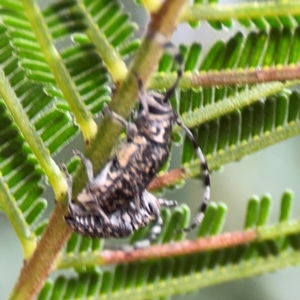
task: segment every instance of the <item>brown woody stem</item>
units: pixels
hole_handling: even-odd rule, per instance
[[[300,65],[287,65],[289,66],[266,67],[262,68],[224,71],[215,71],[195,73],[188,72],[184,73],[179,86],[183,89],[187,89],[199,87],[226,86],[239,85],[263,83],[275,81],[279,81],[282,82],[290,80],[300,79]],[[169,87],[172,85],[176,78],[176,74],[167,75],[156,73],[151,79],[149,85],[149,89],[161,89]]]
[[[187,0],[169,0],[164,2],[157,14],[153,15],[149,27],[148,32],[130,67],[128,76],[122,85],[117,91],[110,107],[116,112],[123,116],[128,116],[133,108],[138,91],[135,74],[138,74],[142,81],[146,84],[152,73],[157,65],[163,51],[163,47],[153,36],[161,36],[165,38],[167,43],[170,38],[179,20],[180,15]],[[31,257],[24,265],[12,292],[9,299],[20,300],[32,299],[38,294],[51,270],[60,251],[70,236],[71,230],[64,223],[63,216],[66,212],[62,203],[58,203],[55,208],[51,216],[47,227],[35,251]],[[88,153],[96,169],[100,169],[108,156],[121,130],[119,125],[105,118],[98,128],[98,132],[95,139],[91,143]],[[73,191],[75,196],[82,189],[85,183],[84,173],[81,167],[74,178]]]

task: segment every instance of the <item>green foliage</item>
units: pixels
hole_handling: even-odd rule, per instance
[[[257,151],[262,148],[274,143],[274,139],[281,140],[281,136],[284,140],[288,135],[292,136],[299,133],[299,117],[300,95],[297,91],[283,90],[281,93],[265,98],[238,111],[228,114],[196,127],[193,131],[203,152],[207,155],[211,169],[218,168],[225,163],[233,160],[233,158],[239,159],[247,154]],[[187,167],[196,165],[193,161],[196,157],[189,139],[185,137],[184,144],[184,150],[182,156],[182,162]],[[193,173],[194,177],[197,174]]]
[[[40,198],[44,190],[44,173],[57,196],[59,190],[64,192],[64,179],[52,157],[57,154],[81,132],[85,133],[84,124],[86,120],[85,110],[95,116],[100,115],[104,102],[109,102],[112,96],[111,88],[120,84],[125,78],[116,79],[118,74],[127,75],[127,67],[124,61],[131,59],[140,45],[140,40],[135,37],[136,25],[119,1],[71,0],[58,2],[47,7],[41,12],[28,1],[12,1],[0,0],[0,121],[2,125],[0,129],[0,208],[7,216],[20,240],[26,259],[31,256],[48,223],[47,217],[40,221],[49,200]],[[234,19],[249,30],[246,34],[240,31],[227,41],[217,40],[203,57],[201,44],[181,45],[180,50],[184,57],[184,74],[180,89],[171,101],[183,121],[193,132],[207,158],[210,170],[215,170],[227,163],[231,162],[300,133],[300,93],[290,87],[299,81],[277,82],[243,85],[201,87],[185,82],[183,78],[195,75],[223,72],[228,75],[255,68],[266,70],[271,67],[292,66],[300,61],[300,29],[299,24],[300,4],[285,2],[277,5],[261,3],[256,6],[252,3],[230,6],[219,13],[214,1],[194,1],[194,5],[187,8],[181,17],[193,27],[198,26],[201,20],[207,20],[213,28],[231,27]],[[69,279],[61,275],[53,282],[48,280],[37,299],[77,299],[85,297],[97,297],[115,299],[129,296],[134,299],[165,297],[169,295],[193,291],[199,288],[230,280],[252,276],[284,267],[290,263],[299,263],[299,238],[298,221],[290,221],[292,196],[287,191],[282,198],[279,223],[270,227],[266,225],[270,211],[270,196],[250,199],[245,220],[245,229],[252,229],[261,234],[259,238],[246,244],[189,255],[116,265],[112,271],[102,270],[96,263],[96,255],[103,249],[103,241],[84,238],[73,233],[66,245],[57,263],[56,268],[73,268],[77,273]],[[175,235],[174,227],[186,227],[190,220],[190,210],[185,204],[171,211],[163,210],[164,227],[157,243],[169,243],[186,239],[184,234]],[[201,176],[195,150],[187,138],[180,138],[175,127],[174,142],[183,144],[181,168],[185,171],[184,176],[176,181],[166,183],[163,187],[180,183],[184,179]],[[226,208],[224,204],[211,203],[197,235],[203,237],[220,234],[225,220]],[[176,66],[171,55],[164,54],[149,86],[154,89],[165,89],[174,82]],[[150,228],[144,228],[132,234],[131,243],[147,236]],[[78,159],[71,159],[68,164],[69,172],[74,172],[78,164]],[[169,166],[168,161],[160,174],[167,174]],[[63,183],[60,190],[54,183],[54,178]],[[57,70],[66,70],[67,80]],[[76,99],[72,95],[80,95],[80,108]],[[207,9],[206,19],[201,13]],[[33,137],[29,133],[31,128],[34,133]],[[29,123],[24,122],[23,115]]]
[[[245,229],[256,228],[260,230],[261,238],[252,242],[242,245],[234,246],[223,249],[189,255],[158,259],[154,261],[137,262],[119,265],[112,271],[104,271],[96,270],[92,272],[82,271],[78,274],[68,278],[61,276],[54,281],[48,281],[38,299],[53,299],[54,295],[58,298],[65,299],[76,299],[92,297],[94,299],[121,299],[126,296],[135,299],[145,299],[145,294],[152,299],[158,297],[193,291],[194,289],[238,278],[243,278],[267,271],[275,270],[281,265],[285,265],[300,260],[298,239],[300,234],[299,228],[296,234],[278,232],[278,228],[266,225],[271,211],[271,198],[268,194],[260,198],[254,197],[249,199],[245,222]],[[203,223],[198,232],[198,237],[209,236],[219,234],[222,229],[225,220],[226,210],[222,204],[211,203]],[[293,196],[291,192],[287,191],[283,195],[281,201],[281,210],[279,216],[279,222],[290,227],[289,216],[291,216]],[[161,239],[165,243],[172,241],[175,237],[173,219],[178,219],[182,212],[178,216],[178,211],[185,208],[181,207],[168,218],[164,217],[164,228]],[[263,239],[264,231],[277,231],[273,238]],[[80,255],[93,255],[92,249],[85,249]],[[80,254],[76,252],[72,255],[76,256]]]
[[[232,4],[226,6],[224,5],[221,9],[213,4],[221,2],[217,0],[210,0],[206,1],[200,0],[194,0],[193,3],[186,11],[183,15],[182,19],[189,22],[192,27],[196,27],[200,25],[199,20],[208,20],[210,25],[217,30],[223,27],[230,28],[233,26],[233,20],[237,21],[238,23],[246,28],[251,28],[255,27],[261,30],[268,30],[271,28],[291,28],[299,24],[299,7],[297,1],[276,1],[272,2],[264,1],[259,2],[259,5],[253,5],[253,2],[247,1],[243,1],[237,5]]]

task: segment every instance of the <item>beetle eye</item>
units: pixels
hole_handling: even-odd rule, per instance
[[[111,163],[110,171],[117,171],[120,167],[118,162],[116,158],[112,160],[112,165]]]
[[[161,104],[164,102],[162,101],[163,99],[163,97],[155,95],[153,95],[154,100],[158,103]]]

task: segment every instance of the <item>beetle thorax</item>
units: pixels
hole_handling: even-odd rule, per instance
[[[148,139],[161,144],[169,143],[173,124],[176,119],[176,115],[168,99],[164,99],[164,95],[154,92],[148,92],[145,100],[147,104],[148,111],[146,111],[141,107],[139,112],[134,122],[137,125],[139,133],[147,137]]]

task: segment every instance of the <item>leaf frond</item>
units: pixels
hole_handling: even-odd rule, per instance
[[[89,146],[86,154],[93,161],[95,169],[101,169],[121,129],[110,120],[103,118],[95,139],[89,144],[96,130],[91,116],[100,114],[104,103],[110,101],[109,74],[117,88],[109,107],[124,117],[128,116],[136,100],[136,73],[140,76],[145,85],[162,49],[148,38],[142,44],[132,36],[136,27],[118,1],[72,0],[60,2],[48,7],[41,14],[32,0],[20,2],[2,0],[0,7],[0,52],[1,74],[5,80],[0,81],[0,93],[3,99],[13,99],[20,107],[21,114],[14,115],[8,105],[0,104],[0,122],[6,126],[1,135],[0,160],[2,175],[0,185],[0,207],[8,216],[18,235],[24,249],[25,258],[29,258],[36,247],[36,239],[41,237],[37,250],[24,267],[10,299],[20,299],[19,286],[28,297],[36,293],[54,264],[58,268],[75,268],[76,275],[69,279],[61,276],[53,283],[48,281],[38,299],[96,297],[118,299],[128,295],[136,300],[145,297],[165,297],[174,293],[182,293],[228,280],[244,278],[283,267],[287,264],[300,262],[299,252],[300,221],[290,221],[292,196],[288,192],[283,195],[279,224],[267,226],[271,201],[269,196],[250,199],[245,221],[245,230],[241,235],[251,235],[250,240],[235,244],[231,241],[237,237],[233,232],[226,247],[219,242],[226,240],[226,235],[219,235],[225,221],[226,207],[222,204],[211,203],[197,235],[203,242],[208,235],[219,247],[196,251],[189,255],[185,253],[171,255],[167,258],[154,257],[142,263],[125,261],[119,262],[113,271],[100,271],[99,266],[111,263],[103,253],[103,241],[83,238],[74,233],[55,264],[55,257],[70,234],[63,221],[64,203],[58,203],[49,221],[38,222],[46,206],[46,201],[41,198],[43,157],[51,159],[47,176],[61,198],[66,186],[56,189],[49,174],[65,184],[63,177],[50,155],[57,153],[79,133],[72,120],[72,115],[79,115],[84,124],[79,124]],[[299,73],[272,83],[258,84],[265,81],[239,81],[238,77],[258,67],[262,70],[253,74],[259,77],[266,70],[280,72],[282,65],[287,68],[299,63],[300,36],[298,8],[291,14],[273,11],[270,17],[262,4],[262,14],[258,16],[258,10],[245,17],[237,10],[238,21],[246,27],[256,29],[247,34],[238,31],[228,42],[217,41],[202,59],[202,45],[194,43],[189,47],[182,45],[180,49],[185,58],[183,77],[178,94],[172,98],[172,104],[182,117],[183,122],[190,128],[207,157],[209,168],[214,170],[227,163],[300,133],[299,119],[300,94],[287,88],[298,83]],[[174,227],[186,227],[189,223],[190,211],[184,204],[171,213],[168,209],[162,212],[165,225],[155,247],[161,247],[160,243],[176,244],[185,239],[185,234],[174,235]],[[160,188],[182,183],[184,179],[201,175],[194,149],[187,138],[181,139],[176,127],[173,134],[175,143],[183,141],[182,165],[173,179],[164,182]],[[162,90],[173,84],[178,66],[174,65],[172,57],[166,54],[161,60],[158,71],[151,80],[150,88]],[[193,27],[199,22],[198,7],[212,9],[213,18],[207,14],[206,18],[214,28],[230,27],[233,19],[228,10],[217,14],[218,5],[200,5],[200,1],[194,1],[195,14],[187,19]],[[36,151],[29,134],[21,130],[22,126],[16,122],[18,128],[11,122],[11,114],[15,119],[28,120],[33,124],[35,134],[41,138],[41,145],[50,152],[44,155]],[[170,25],[175,17],[168,8],[165,19],[153,13],[149,32],[157,27],[171,35]],[[84,175],[74,177],[74,196],[84,186]],[[150,228],[145,228],[132,235],[130,243],[147,237]],[[127,69],[125,62],[137,49],[137,54],[126,79]],[[218,83],[217,78],[235,76],[232,83]],[[69,165],[69,172],[76,169],[79,160],[73,159]],[[207,85],[201,83],[200,76],[212,75]],[[168,161],[164,167],[162,177],[170,175]],[[167,5],[180,5],[178,0],[163,2]],[[82,109],[74,109],[73,95]],[[151,12],[150,1],[141,1]],[[28,272],[38,277],[28,278]],[[44,258],[38,255],[45,252]],[[115,261],[121,257],[116,254]]]
[[[287,90],[280,93],[259,101],[241,110],[214,120],[198,127],[196,135],[199,143],[203,151],[211,162],[209,164],[212,169],[218,168],[224,163],[231,161],[235,161],[255,151],[259,150],[295,135],[299,134],[299,114],[300,96],[298,92],[291,92]],[[183,163],[188,163],[194,156],[186,155],[183,159]],[[187,139],[185,139],[185,147],[191,148]]]
[[[37,246],[37,248],[22,270],[10,297],[15,300],[21,297],[33,297],[39,290],[53,266],[54,261],[57,256],[59,251],[70,235],[71,231],[65,224],[62,217],[65,213],[66,209],[64,203],[57,202],[48,224]],[[148,38],[145,38],[132,63],[132,70],[130,74],[119,89],[117,90],[111,103],[111,108],[122,116],[129,115],[136,99],[137,92],[136,78],[133,74],[139,74],[142,81],[146,83],[149,77],[160,57],[162,52],[162,47]],[[120,126],[107,118],[104,119],[100,126],[95,139],[91,142],[87,156],[96,164],[95,169],[99,167],[105,160],[121,130]],[[162,31],[168,39],[177,23],[185,2],[185,0],[175,0],[165,2],[159,15],[153,17],[149,32],[153,32],[153,27]],[[49,38],[48,31],[43,29],[45,24],[37,7],[33,6],[33,2],[29,1],[29,5],[25,9],[33,27],[33,24],[42,24],[41,28],[36,27],[35,33],[38,37],[39,43]],[[76,175],[73,181],[74,195],[79,192],[75,189],[82,189],[84,185],[84,177]],[[37,278],[33,277],[29,280],[27,275],[31,269]],[[149,55],[150,60],[144,60],[144,55]],[[41,250],[47,256],[38,256]],[[80,175],[84,174],[80,168],[78,171]],[[103,134],[108,135],[106,139],[103,139]],[[21,295],[19,292],[21,286],[23,291]],[[43,263],[38,263],[42,257]],[[53,48],[53,44],[51,44],[49,49]],[[99,146],[105,144],[105,148]],[[101,147],[101,153],[97,150]],[[164,18],[159,17],[163,14]]]
[[[218,40],[211,46],[206,55],[202,58],[202,45],[194,42],[191,46],[181,45],[181,53],[185,56],[184,71],[180,85],[181,89],[199,88],[203,86],[202,90],[203,96],[209,102],[214,100],[215,102],[220,100],[224,97],[232,95],[235,89],[223,85],[231,85],[231,86],[248,83],[258,83],[265,78],[257,78],[247,77],[246,71],[253,72],[254,68],[258,68],[264,70],[274,69],[280,72],[283,66],[292,66],[299,63],[300,33],[300,27],[291,28],[273,29],[269,31],[251,31],[246,34],[239,32],[235,33],[228,41]],[[172,74],[165,73],[176,70],[176,66],[173,64],[171,56],[167,54],[162,58],[159,67],[159,72],[154,74],[148,87],[155,90],[170,87],[175,80],[176,76],[175,72]],[[293,79],[299,78],[300,74],[293,73]],[[242,90],[243,86],[239,86],[238,90]],[[204,76],[209,76],[208,80]]]
[[[210,171],[219,169],[222,165],[240,160],[243,157],[299,134],[300,130],[299,115],[300,117],[300,94],[296,91],[292,91],[286,89],[279,93],[266,98],[262,98],[258,101],[244,108],[222,116],[213,120],[192,128],[192,132],[206,157]],[[148,187],[150,190],[157,189],[182,183],[182,180],[201,175],[199,164],[195,150],[189,138],[185,137],[183,142],[182,161],[182,167],[170,171],[166,171],[153,180]],[[183,116],[184,123],[188,124],[188,117]]]
[[[117,84],[123,81],[127,73],[127,68],[123,60],[125,56],[127,57],[133,53],[137,48],[139,44],[136,40],[132,39],[134,31],[137,27],[130,19],[129,15],[124,12],[122,7],[117,0],[108,2],[102,1],[71,1],[66,4],[55,4],[45,10],[44,14],[46,21],[54,39],[62,38],[66,34],[70,35],[74,33],[75,37],[79,35],[79,40],[92,43],[101,56],[112,77],[114,82]],[[78,34],[85,31],[85,34]]]
[[[245,278],[279,269],[300,261],[298,240],[300,232],[299,221],[288,220],[292,212],[293,193],[287,190],[282,196],[278,224],[267,225],[271,207],[271,198],[268,194],[261,197],[254,196],[249,199],[245,220],[245,232],[254,231],[257,235],[250,241],[234,245],[234,233],[232,233],[231,242],[225,248],[219,249],[212,242],[209,249],[175,257],[157,258],[140,263],[136,262],[116,265],[114,271],[99,271],[87,272],[83,270],[76,276],[70,278],[60,277],[54,283],[48,282],[40,295],[40,299],[46,299],[44,295],[56,293],[61,296],[71,297],[69,284],[76,282],[76,286],[86,287],[83,289],[73,290],[72,296],[76,299],[80,297],[95,297],[95,299],[120,299],[126,295],[136,299],[143,299],[145,292],[152,297],[159,297],[184,293],[210,285],[237,279]],[[202,226],[199,230],[198,237],[208,236],[220,233],[224,220],[224,210],[222,206],[212,204]],[[172,237],[168,241],[175,239],[173,218],[179,219],[176,211],[169,220],[165,219],[164,227],[173,229]],[[93,255],[97,256],[98,251],[81,254],[83,260]],[[95,279],[99,284],[94,287]],[[164,236],[169,229],[164,229]],[[101,266],[101,259],[97,259]]]
[[[34,132],[32,135],[31,128],[26,121],[28,117],[36,127],[47,144],[49,137],[48,127],[45,121],[55,109],[50,107],[54,100],[44,93],[42,86],[29,81],[26,77],[26,72],[18,66],[18,57],[14,49],[10,43],[10,38],[5,26],[0,25],[1,45],[1,53],[0,60],[2,65],[1,76],[1,95],[6,105],[6,107],[2,101],[1,106],[1,124],[3,124],[1,138],[1,169],[3,178],[7,184],[10,204],[7,201],[3,207],[13,224],[18,236],[21,236],[19,231],[32,230],[37,219],[39,219],[46,206],[45,200],[40,198],[43,191],[41,171],[37,161],[33,156],[33,151],[43,167],[45,161],[48,161],[48,176],[55,174],[55,170],[51,169],[50,157],[49,154],[41,144],[40,137]],[[61,137],[51,135],[51,142],[54,147],[53,152],[62,146]],[[61,132],[63,134],[66,130],[70,131],[69,120],[65,119]],[[12,123],[11,116],[15,118],[20,131]],[[24,116],[19,118],[22,109],[24,109]],[[61,113],[57,113],[62,121],[64,117]],[[20,228],[22,221],[24,229]],[[56,117],[53,121],[58,121]],[[26,235],[32,235],[28,232]],[[9,211],[5,209],[9,207]],[[46,145],[49,147],[50,143]],[[30,145],[31,149],[27,146]]]
[[[80,100],[80,97],[65,67],[55,46],[44,18],[39,9],[35,4],[34,1],[23,1],[23,10],[22,10],[24,22],[24,29],[28,31],[31,30],[38,44],[38,49],[40,50],[44,57],[46,64],[40,67],[37,77],[41,77],[42,80],[49,78],[54,77],[56,83],[65,99],[68,103],[83,134],[88,142],[95,134],[97,127],[90,113]],[[43,73],[48,71],[49,69],[53,76],[42,76],[39,72]],[[26,64],[36,69],[35,64]],[[52,85],[54,85],[54,81],[52,79]]]

